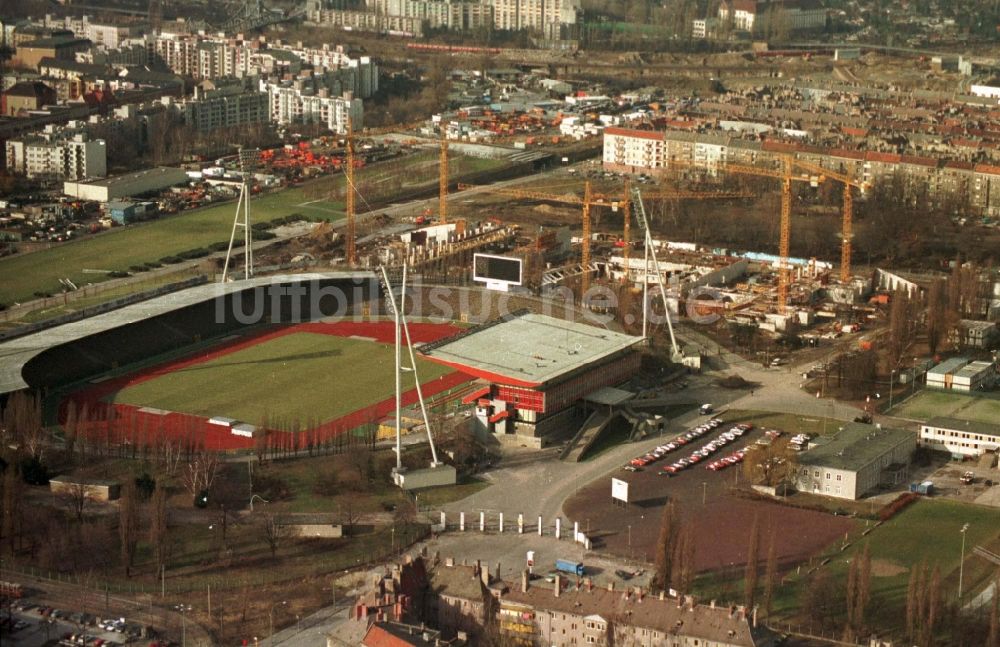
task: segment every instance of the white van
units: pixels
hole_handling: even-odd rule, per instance
[[[712,414],[714,410],[712,404],[703,404],[700,408],[700,415],[708,415]]]

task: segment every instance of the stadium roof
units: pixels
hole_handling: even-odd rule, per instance
[[[51,328],[0,343],[0,395],[30,387],[22,377],[22,369],[32,358],[53,347],[150,318],[228,294],[267,285],[327,279],[374,279],[374,274],[367,272],[330,272],[287,275],[274,275],[227,283],[208,283],[146,300],[98,315]]]
[[[488,324],[422,349],[420,353],[432,360],[491,381],[514,386],[535,387],[554,381],[583,367],[625,350],[640,342],[640,338],[597,327],[538,314],[523,314],[492,324]]]
[[[858,471],[903,442],[916,441],[916,434],[909,431],[877,427],[873,425],[852,422],[845,425],[843,429],[825,443],[817,446],[804,453],[799,460],[801,465],[820,466],[851,471]]]

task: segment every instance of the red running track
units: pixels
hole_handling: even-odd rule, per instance
[[[178,412],[143,412],[138,406],[116,403],[111,405],[105,400],[111,395],[129,386],[147,381],[174,371],[215,359],[284,335],[307,332],[345,337],[357,336],[385,343],[394,342],[394,328],[392,322],[312,322],[268,331],[239,338],[215,347],[211,351],[198,353],[125,376],[98,383],[77,392],[62,402],[60,417],[64,422],[68,405],[71,400],[79,412],[86,405],[88,422],[80,427],[77,433],[91,444],[149,446],[180,442],[184,447],[218,450],[252,449],[253,439],[233,435],[228,427],[210,424],[204,417]],[[390,398],[296,434],[276,433],[268,434],[268,444],[294,450],[328,441],[334,437],[368,422],[375,422],[395,410],[395,397]],[[411,339],[416,343],[432,342],[460,332],[462,328],[449,324],[409,323]],[[472,376],[456,371],[422,385],[423,395],[428,398],[472,380]],[[403,407],[418,402],[416,389],[403,393]]]

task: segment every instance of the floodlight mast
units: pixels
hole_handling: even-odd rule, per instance
[[[250,201],[252,173],[256,168],[260,158],[260,149],[245,149],[241,148],[238,153],[241,173],[240,192],[223,270],[222,281],[225,282],[229,280],[229,268],[237,229],[241,227],[244,231],[244,280],[249,279],[253,274],[252,228],[250,221]]]
[[[635,211],[638,222],[644,231],[644,273],[642,278],[643,284],[643,338],[648,340],[648,320],[649,310],[648,287],[649,263],[651,258],[653,265],[653,269],[660,292],[671,343],[672,360],[677,361],[681,356],[674,332],[663,278],[655,251],[641,192],[638,188],[634,188],[634,201],[637,207]]]

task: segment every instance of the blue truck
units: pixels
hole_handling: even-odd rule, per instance
[[[556,571],[572,574],[578,576],[583,576],[585,571],[584,566],[582,563],[561,559],[556,559],[555,566]]]

